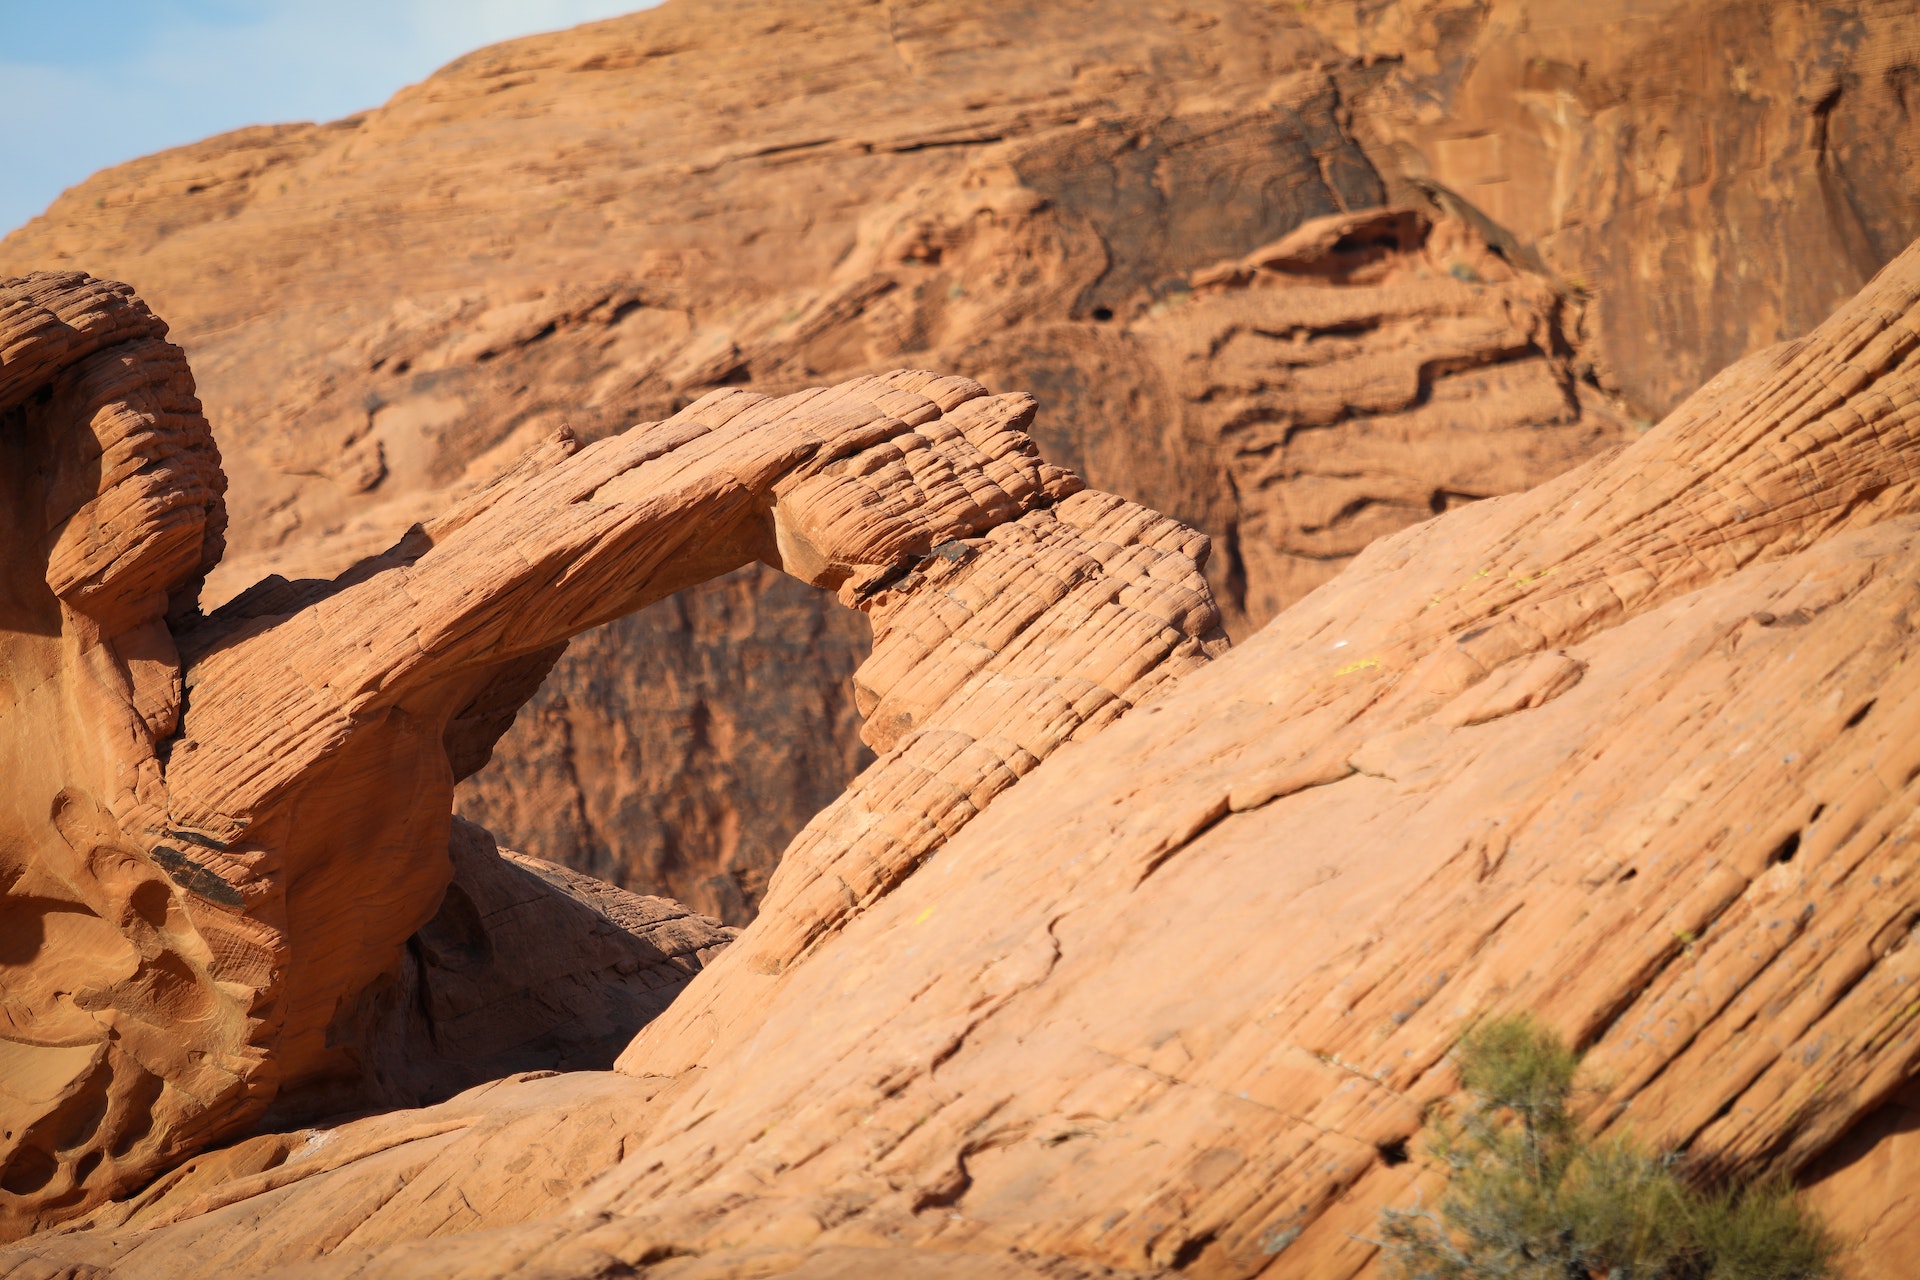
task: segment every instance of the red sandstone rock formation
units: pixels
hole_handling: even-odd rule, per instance
[[[1488,1011],[1531,1009],[1585,1048],[1598,1092],[1589,1121],[1686,1147],[1703,1168],[1809,1176],[1867,1276],[1901,1275],[1912,1221],[1886,1172],[1913,1159],[1902,1117],[1920,1059],[1912,831],[1920,764],[1912,568],[1920,533],[1920,246],[1811,335],[1732,366],[1635,445],[1525,494],[1469,506],[1376,543],[1350,569],[1219,662],[1200,662],[1211,617],[1180,526],[1085,492],[909,562],[848,576],[841,596],[872,601],[879,640],[862,697],[883,758],[797,841],[756,920],[622,1054],[615,1072],[503,1079],[424,1110],[251,1140],[97,1213],[90,1228],[0,1252],[0,1274],[198,1276],[211,1266],[297,1276],[655,1275],[1354,1276],[1369,1273],[1377,1209],[1437,1189],[1417,1142],[1426,1111],[1458,1086],[1446,1050]],[[976,592],[1016,564],[1045,564],[1053,536],[1086,573],[1049,616],[983,666],[967,659],[1003,616]],[[1156,699],[1090,740],[1085,679],[1164,651]],[[710,401],[709,457],[781,426],[795,407],[732,393]],[[692,478],[700,464],[621,470],[671,424],[601,446],[609,486]],[[821,522],[774,520],[782,563],[815,574]],[[858,462],[775,491],[774,508],[857,482]],[[799,407],[847,423],[873,382]],[[976,399],[923,422],[990,425],[995,400]],[[1141,540],[1079,560],[1116,514]],[[552,490],[508,485],[494,520]],[[924,452],[877,446],[878,478]]]
[[[182,356],[128,291],[74,274],[0,284],[0,385],[8,398],[13,568],[5,655],[16,686],[8,707],[9,955],[6,1111],[0,1113],[0,1228],[15,1236],[127,1190],[177,1158],[269,1115],[283,1119],[368,1097],[390,1103],[443,1095],[530,1052],[556,1065],[604,1063],[727,936],[710,922],[500,857],[469,828],[448,853],[454,781],[477,768],[568,637],[757,558],[829,590],[873,620],[877,645],[853,682],[877,761],[788,854],[788,882],[807,904],[782,942],[797,957],[890,887],[997,794],[1071,738],[1085,738],[1226,644],[1202,578],[1207,539],[1039,460],[1022,429],[1035,405],[962,378],[900,372],[779,398],[723,389],[671,418],[583,447],[561,431],[496,482],[333,581],[266,579],[206,617],[193,606],[197,579],[219,548],[221,474]]]
[[[564,420],[585,440],[671,413],[720,382],[778,394],[902,365],[949,369],[1041,399],[1040,447],[1099,486],[1167,512],[1215,537],[1211,579],[1229,629],[1244,635],[1335,572],[1369,541],[1464,500],[1524,490],[1632,435],[1731,359],[1809,328],[1916,233],[1920,191],[1908,119],[1917,33],[1910,4],[1406,0],[1402,3],[1109,0],[1083,5],[866,4],[671,0],[656,11],[478,52],[361,118],[232,134],[97,175],[0,247],[0,272],[73,265],[131,281],[168,316],[192,357],[236,488],[234,545],[211,596],[221,600],[269,572],[330,578],[481,483]],[[577,645],[484,772],[462,785],[461,810],[523,847],[744,921],[786,841],[863,763],[845,683],[868,644],[861,620],[759,570]],[[1394,240],[1395,270],[1374,277],[1271,271],[1244,290],[1194,283],[1319,216],[1416,203],[1437,225],[1429,241]]]

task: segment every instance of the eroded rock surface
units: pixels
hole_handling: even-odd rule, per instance
[[[1596,1088],[1588,1121],[1685,1148],[1702,1169],[1796,1173],[1862,1244],[1858,1274],[1903,1275],[1905,1120],[1920,1062],[1913,829],[1920,780],[1920,247],[1809,336],[1726,369],[1661,425],[1615,457],[1385,538],[1250,642],[1025,772],[994,799],[990,715],[1030,728],[1047,699],[995,702],[987,669],[967,673],[963,643],[936,658],[930,690],[989,678],[922,718],[879,664],[861,695],[882,755],[860,786],[815,820],[776,874],[759,917],[621,1055],[614,1074],[507,1080],[415,1112],[235,1148],[234,1168],[207,1160],[178,1193],[112,1206],[91,1229],[28,1242],[0,1266],[196,1275],[207,1257],[266,1264],[289,1276],[1369,1275],[1379,1207],[1438,1192],[1417,1135],[1459,1086],[1446,1052],[1476,1019],[1531,1009],[1584,1049]],[[877,609],[877,658],[964,637],[990,614],[949,576],[988,561],[931,555],[906,576],[865,578]],[[1146,568],[1117,604],[1194,536],[1136,514],[1152,533],[1118,560]],[[1029,515],[995,530],[1039,563],[1046,524]],[[502,1169],[477,1156],[515,1141],[526,1162]],[[1070,681],[1049,681],[1052,704],[1072,724]]]
[[[8,582],[6,774],[7,1067],[0,1116],[0,1231],[19,1236],[125,1190],[223,1135],[361,1104],[417,1104],[513,1069],[603,1065],[732,935],[713,921],[511,854],[451,817],[455,780],[478,768],[569,637],[753,561],[776,565],[869,616],[877,643],[852,684],[877,761],[788,856],[789,882],[806,907],[761,963],[788,963],[834,935],[996,796],[1066,742],[1092,735],[1227,644],[1202,576],[1207,538],[1042,461],[1025,433],[1035,402],[958,377],[900,371],[781,398],[721,389],[672,417],[584,447],[561,430],[495,482],[334,580],[266,578],[208,616],[194,606],[198,577],[218,552],[223,478],[182,357],[130,291],[76,274],[0,282],[0,386],[7,386],[8,520],[22,549]]]
[[[225,478],[182,351],[164,340],[168,329],[127,288],[67,272],[10,281],[0,291],[0,546],[0,816],[0,1134],[0,1218],[9,1234],[136,1185],[164,1162],[213,1139],[205,1112],[242,1105],[258,1056],[248,1047],[242,1012],[216,982],[200,917],[210,911],[175,887],[192,865],[160,836],[167,801],[156,747],[176,731],[181,707],[180,666],[167,619],[191,612],[199,579],[220,556]]]
[[[1808,329],[1920,229],[1907,104],[1917,31],[1903,3],[1313,2],[1128,0],[998,7],[990,23],[970,4],[674,0],[644,14],[480,51],[351,121],[244,131],[98,174],[0,247],[0,271],[73,264],[135,282],[191,351],[237,489],[234,546],[209,596],[219,602],[265,575],[332,577],[489,479],[563,421],[585,441],[675,412],[717,384],[783,393],[902,365],[953,370],[1042,400],[1041,448],[1097,486],[1171,514],[1215,538],[1209,577],[1230,633],[1247,635],[1379,537],[1466,500],[1523,490],[1632,437],[1730,359]],[[520,846],[744,922],[790,836],[865,763],[843,686],[869,643],[859,620],[756,571],[595,637],[560,665],[524,723],[462,789],[462,810]],[[1234,283],[1209,274],[1322,218],[1406,205],[1436,224],[1425,241],[1391,240],[1394,271],[1292,270]],[[769,776],[793,743],[807,744],[798,776]]]

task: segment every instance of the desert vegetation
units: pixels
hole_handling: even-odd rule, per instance
[[[1436,1124],[1428,1154],[1451,1171],[1450,1188],[1436,1211],[1420,1208],[1383,1211],[1381,1240],[1397,1274],[1409,1280],[1820,1280],[1836,1276],[1836,1242],[1818,1218],[1800,1205],[1790,1184],[1776,1179],[1704,1190],[1690,1181],[1682,1153],[1648,1151],[1629,1136],[1591,1137],[1574,1109],[1579,1058],[1558,1035],[1523,1014],[1487,1022],[1465,1037],[1456,1056],[1471,1101],[1459,1116]]]

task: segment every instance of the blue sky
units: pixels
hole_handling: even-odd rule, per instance
[[[248,124],[334,119],[373,106],[464,52],[497,41],[649,7],[649,0],[0,0],[0,236],[39,213],[64,189],[106,166]]]

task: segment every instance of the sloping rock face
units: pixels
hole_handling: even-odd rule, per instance
[[[1206,537],[1042,462],[1023,430],[1035,403],[958,377],[901,371],[780,398],[723,389],[672,417],[584,447],[562,430],[497,481],[334,580],[267,578],[208,616],[194,605],[199,576],[218,552],[224,482],[184,359],[126,286],[46,273],[0,285],[0,374],[13,546],[8,589],[5,810],[6,1071],[0,1082],[0,1232],[17,1237],[126,1190],[222,1135],[360,1104],[418,1104],[515,1068],[604,1065],[732,935],[715,922],[513,854],[451,817],[455,780],[476,770],[568,637],[757,559],[838,594],[872,621],[877,643],[852,684],[877,760],[787,855],[795,956],[821,943],[1061,744],[1090,736],[1227,644],[1202,576]]]
[[[1565,0],[1417,0],[1403,4],[1110,1],[1078,5],[895,4],[671,1],[656,11],[477,52],[370,114],[330,125],[248,130],[99,174],[0,247],[0,271],[78,264],[131,281],[168,316],[192,357],[237,490],[234,544],[209,598],[222,601],[267,573],[329,578],[484,483],[564,420],[583,441],[675,412],[717,384],[781,393],[903,365],[946,369],[1041,398],[1040,447],[1096,485],[1171,514],[1215,538],[1209,577],[1229,632],[1247,635],[1379,537],[1466,500],[1524,490],[1638,433],[1728,360],[1807,330],[1916,233],[1920,197],[1908,111],[1919,31],[1904,3],[1570,3]],[[583,641],[459,801],[510,843],[743,922],[788,838],[866,762],[844,685],[870,644],[862,620],[767,572],[754,571]],[[1220,271],[1318,219],[1406,206],[1433,230],[1381,237],[1374,274],[1341,266],[1337,237],[1285,270]]]
[[[195,1276],[211,1261],[292,1276],[818,1276],[1369,1275],[1377,1209],[1438,1191],[1415,1135],[1459,1085],[1446,1051],[1478,1017],[1530,1009],[1588,1052],[1593,1124],[1684,1147],[1705,1170],[1801,1173],[1854,1241],[1859,1275],[1904,1275],[1906,1122],[1920,1050],[1912,836],[1920,761],[1913,566],[1920,533],[1920,246],[1811,335],[1732,366],[1633,446],[1525,494],[1472,505],[1375,543],[1344,573],[1219,662],[1196,664],[1137,714],[1040,762],[966,823],[902,769],[913,736],[887,746],[893,694],[862,697],[888,756],[804,834],[773,880],[761,915],[621,1056],[615,1073],[507,1079],[420,1111],[268,1139],[186,1167],[177,1185],[103,1210],[91,1228],[0,1254],[12,1274]],[[992,699],[976,684],[966,737],[985,743],[990,703],[1023,725],[1039,703]],[[900,620],[948,612],[953,590],[908,596]],[[933,554],[882,593],[965,565]],[[882,818],[886,794],[914,797]]]

